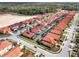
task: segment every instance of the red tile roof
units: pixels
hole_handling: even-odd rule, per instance
[[[2,27],[4,28],[0,28],[0,32],[1,32],[5,34],[10,33],[8,32],[12,32],[10,28],[8,27]]]
[[[54,30],[57,30],[62,31],[62,29],[60,27],[56,26],[55,25]]]
[[[44,26],[40,25],[39,26],[33,27],[31,31],[35,33],[36,33],[41,30]]]
[[[42,41],[42,44],[45,45],[49,47],[53,47],[54,45],[47,42],[46,41]]]
[[[51,44],[55,44],[56,42],[53,37],[52,37],[49,35],[48,35],[44,37],[43,40]]]
[[[59,29],[64,30],[67,26],[67,25],[70,21],[72,18],[72,17],[68,15],[55,27],[59,27]]]
[[[12,43],[7,40],[5,40],[1,42],[0,45],[0,51],[3,50],[10,45],[12,45]]]
[[[64,30],[67,26],[67,25],[70,21],[72,18],[72,16],[71,18],[68,14],[57,26],[55,26],[54,30],[60,30],[60,31]]]
[[[19,47],[15,47],[10,50],[10,51],[3,55],[3,57],[17,57],[22,53],[24,53],[20,51],[23,49]]]
[[[35,33],[33,33],[29,31],[28,32],[24,32],[22,35],[27,37],[32,38],[34,34]]]
[[[62,32],[59,30],[53,29],[49,32],[60,35]]]
[[[43,40],[49,43],[51,43],[50,39],[46,37],[44,37]]]
[[[48,25],[49,24],[61,16],[65,14],[63,13],[56,13],[56,14],[52,16],[49,20],[47,20]]]
[[[59,40],[60,39],[60,35],[50,33],[46,34],[49,35],[55,39],[55,40]]]

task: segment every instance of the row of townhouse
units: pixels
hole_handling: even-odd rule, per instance
[[[48,19],[44,21],[38,22],[39,25],[34,27],[28,31],[24,31],[21,35],[22,35],[29,38],[34,39],[36,36],[36,34],[42,34],[42,31],[41,31],[46,25],[50,24],[55,20],[59,18],[65,14],[66,13],[58,12],[54,15],[53,15]]]
[[[54,27],[54,29],[50,30],[44,38],[40,40],[40,39],[37,41],[43,44],[44,45],[48,46],[49,47],[53,47],[57,42],[58,41],[60,40],[62,32],[67,26],[67,25],[72,19],[75,14],[75,11],[69,11],[69,13],[59,24]]]

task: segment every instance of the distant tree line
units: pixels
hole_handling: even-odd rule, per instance
[[[76,4],[71,3],[73,4],[66,4],[62,5],[62,9],[69,10],[77,10],[75,11],[79,10],[79,4],[75,3]]]
[[[42,6],[17,6],[13,5],[15,6],[0,6],[0,12],[12,12],[26,15],[34,15],[38,14],[51,13],[51,12],[54,13],[56,12],[57,6],[55,5]]]

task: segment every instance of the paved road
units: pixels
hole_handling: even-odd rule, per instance
[[[69,47],[68,47],[70,43],[71,39],[72,41],[72,36],[74,35],[72,35],[74,32],[75,23],[77,18],[78,14],[76,14],[72,24],[74,25],[71,26],[71,30],[67,38],[67,40],[64,45],[63,48],[63,49],[60,53],[56,54],[53,54],[46,51],[38,47],[37,49],[33,47],[35,46],[31,44],[22,40],[15,35],[14,34],[11,36],[7,37],[8,38],[12,39],[17,42],[21,42],[21,44],[25,45],[25,46],[30,48],[34,50],[34,51],[38,50],[38,51],[43,53],[46,57],[62,57],[60,56],[64,57],[68,57],[68,55]],[[2,39],[1,37],[0,39]],[[6,37],[5,37],[5,38],[6,38]]]

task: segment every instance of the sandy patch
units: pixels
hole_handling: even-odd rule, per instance
[[[21,16],[8,14],[3,14],[1,15],[0,16],[0,28],[8,26],[22,21],[27,20],[31,18],[32,18],[37,16]]]

